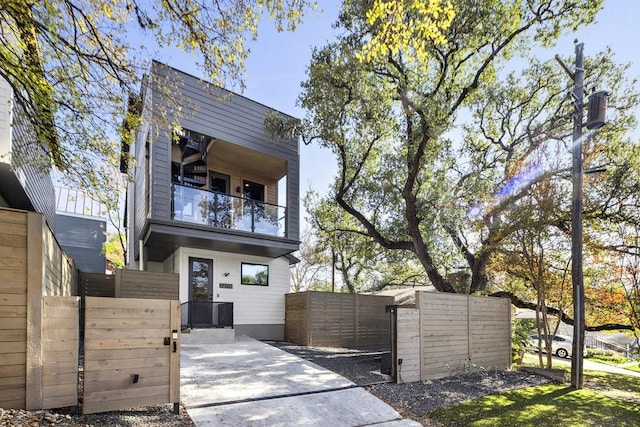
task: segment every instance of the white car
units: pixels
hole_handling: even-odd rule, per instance
[[[559,357],[564,358],[570,357],[572,353],[573,341],[572,337],[563,335],[554,335],[552,342],[552,353]],[[534,334],[530,336],[531,348],[536,351],[538,350],[538,336]],[[543,352],[547,351],[546,350],[546,342],[545,337],[543,334],[542,337],[541,347]],[[583,355],[586,356],[587,354],[587,349],[585,344],[583,351]]]

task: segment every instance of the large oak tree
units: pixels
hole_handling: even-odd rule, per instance
[[[302,105],[308,109],[306,134],[332,149],[338,159],[339,169],[332,195],[339,206],[358,222],[353,232],[365,235],[386,249],[413,252],[434,286],[441,291],[456,292],[449,275],[464,265],[472,279],[467,292],[486,291],[492,269],[499,269],[493,258],[519,230],[553,228],[556,234],[568,237],[570,222],[570,191],[571,99],[567,96],[572,84],[558,63],[527,59],[531,67],[509,75],[505,70],[515,56],[525,56],[532,46],[547,46],[563,31],[591,23],[602,2],[560,1],[483,1],[461,0],[451,2],[455,14],[449,26],[442,30],[443,38],[424,41],[414,53],[390,49],[383,54],[366,57],[361,54],[381,28],[367,19],[369,1],[346,1],[339,23],[344,30],[335,42],[315,51],[301,98]],[[587,81],[594,85],[596,80],[611,90],[612,124],[585,139],[585,166],[607,171],[585,180],[585,216],[587,244],[614,245],[600,232],[616,224],[638,223],[638,196],[639,182],[637,174],[638,146],[626,143],[623,132],[634,125],[628,111],[638,99],[625,83],[624,68],[613,65],[610,51],[587,62]],[[549,210],[531,217],[527,195],[546,185]],[[406,23],[413,19],[412,11],[405,11]]]

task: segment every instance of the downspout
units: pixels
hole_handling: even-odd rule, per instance
[[[145,256],[144,249],[144,243],[142,239],[140,239],[139,242],[139,269],[140,271],[144,271],[145,270],[144,259],[144,254]]]

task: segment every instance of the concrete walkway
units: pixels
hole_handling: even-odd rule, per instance
[[[583,362],[583,369],[588,370],[598,371],[638,377],[640,377],[640,373],[625,369],[621,367],[600,363],[594,360],[584,359]],[[553,358],[553,362],[554,366],[562,365],[569,366],[571,365],[571,359],[561,358],[554,355]],[[528,352],[524,356],[533,359],[538,360],[538,355]],[[543,359],[546,360],[546,355],[543,355]]]
[[[640,373],[619,367],[601,363],[594,361],[585,359],[583,362],[583,368],[588,370],[592,370],[613,373],[637,377],[640,377]]]
[[[184,339],[181,350],[181,399],[196,426],[309,426],[319,425],[333,427],[374,425],[383,427],[420,426],[416,422],[404,419],[391,407],[345,378],[310,362],[259,341],[245,337],[237,337],[234,344],[192,344]]]

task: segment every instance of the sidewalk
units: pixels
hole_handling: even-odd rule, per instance
[[[343,427],[374,425],[387,427],[404,426],[419,426],[420,424],[410,420],[405,420],[391,407],[345,378],[305,360],[264,343],[247,337],[237,337],[234,344],[183,344],[181,350],[181,399],[196,426],[308,426],[319,425],[335,427]]]

